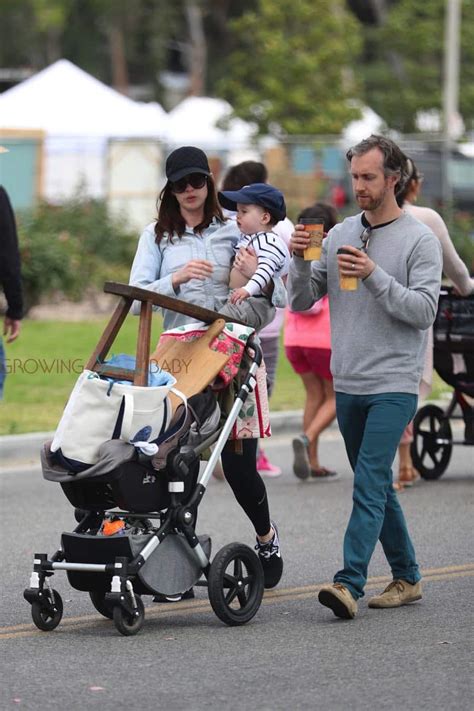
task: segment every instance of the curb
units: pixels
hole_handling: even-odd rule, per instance
[[[26,434],[14,435],[9,435],[0,437],[0,461],[2,464],[2,468],[6,468],[10,463],[21,461],[26,463],[33,461],[39,464],[40,449],[43,443],[54,436],[54,432],[35,432]]]
[[[6,469],[8,465],[18,462],[26,463],[33,462],[39,464],[39,455],[42,444],[47,440],[53,438],[55,432],[35,432],[25,434],[0,436],[0,460],[2,469]],[[287,411],[278,411],[270,414],[270,419],[273,435],[294,434],[300,433],[302,428],[303,410],[289,410]],[[444,399],[429,401],[430,404],[435,404],[445,410],[451,396]],[[337,424],[335,420],[328,429],[337,429]]]
[[[39,463],[40,450],[43,443],[54,436],[54,432],[36,432],[24,434],[0,436],[0,460],[2,468],[6,469],[10,463],[21,462],[27,463],[32,462]],[[276,435],[287,433],[300,432],[302,425],[303,410],[290,410],[271,413],[270,420],[273,434]]]

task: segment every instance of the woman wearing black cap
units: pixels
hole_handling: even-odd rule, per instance
[[[160,194],[157,221],[147,226],[141,236],[131,271],[130,284],[222,312],[244,322],[258,330],[274,317],[274,309],[267,298],[252,297],[238,304],[228,304],[230,267],[239,233],[234,222],[226,222],[218,203],[215,185],[205,153],[196,147],[183,147],[171,152],[166,161],[167,182]],[[257,537],[257,550],[265,573],[265,587],[270,588],[278,584],[283,568],[277,529],[270,518],[266,489],[256,467],[257,439],[242,440],[243,454],[237,454],[227,446],[222,453],[222,463],[225,475],[238,501],[254,526]],[[169,329],[188,323],[190,318],[176,312],[164,311],[164,328]]]

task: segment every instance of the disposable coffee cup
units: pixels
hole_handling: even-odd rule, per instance
[[[319,260],[321,257],[322,245],[324,234],[324,219],[321,217],[315,217],[311,218],[300,218],[299,223],[303,225],[310,236],[310,244],[304,251],[304,260],[308,261],[313,260]]]
[[[358,285],[359,279],[355,276],[345,276],[341,274],[339,276],[339,285],[341,290],[353,291],[358,289]],[[349,250],[342,248],[337,249],[337,254],[352,254]]]

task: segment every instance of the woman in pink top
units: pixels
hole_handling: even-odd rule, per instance
[[[333,479],[338,476],[336,472],[321,466],[318,451],[318,441],[320,433],[336,418],[335,397],[330,367],[331,345],[330,322],[328,297],[326,296],[305,312],[294,312],[287,310],[284,334],[285,353],[296,373],[301,377],[306,393],[303,417],[303,433],[293,440],[294,459],[293,470],[298,478],[305,479],[310,476],[317,479]],[[324,217],[324,232],[328,231],[338,222],[336,211],[331,205],[324,203],[317,203],[301,212],[300,217]],[[310,465],[308,470],[308,457]]]
[[[431,208],[418,206],[413,204],[417,200],[423,181],[423,176],[409,158],[407,162],[410,175],[402,190],[397,194],[397,201],[400,207],[424,224],[428,226],[440,241],[443,255],[443,272],[451,281],[457,293],[463,296],[467,296],[474,291],[474,280],[470,275],[466,266],[459,256],[451,239],[446,225],[441,216]],[[400,491],[407,486],[411,486],[418,476],[413,466],[410,453],[410,447],[413,440],[413,424],[409,423],[403,435],[399,447],[399,477],[398,482],[395,486]],[[420,391],[419,396],[422,401],[431,393],[433,370],[433,336],[431,328],[426,352],[424,368],[420,385]]]

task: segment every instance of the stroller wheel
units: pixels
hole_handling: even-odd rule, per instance
[[[245,624],[253,618],[260,606],[264,590],[263,571],[260,562],[255,554],[248,546],[238,543],[232,543],[223,547],[215,556],[210,567],[208,579],[208,592],[211,605],[216,615],[226,624],[232,626]]]
[[[90,599],[94,607],[100,614],[109,619],[113,619],[113,608],[106,602],[105,597],[105,591],[98,590],[94,590],[89,592]]]
[[[43,631],[50,631],[56,628],[59,624],[62,618],[63,612],[63,602],[61,596],[56,590],[52,589],[51,591],[45,591],[49,599],[46,605],[43,601],[37,600],[32,602],[31,607],[32,619],[37,628]]]
[[[450,424],[442,409],[433,405],[426,405],[419,410],[414,419],[413,425],[414,431],[414,438],[411,448],[411,454],[414,465],[424,479],[431,480],[439,478],[448,466],[452,451],[452,433]]]
[[[113,607],[113,619],[117,630],[124,636],[132,636],[138,633],[143,625],[145,616],[144,605],[140,596],[135,595],[135,598],[137,607],[133,614],[131,614],[118,604]]]

